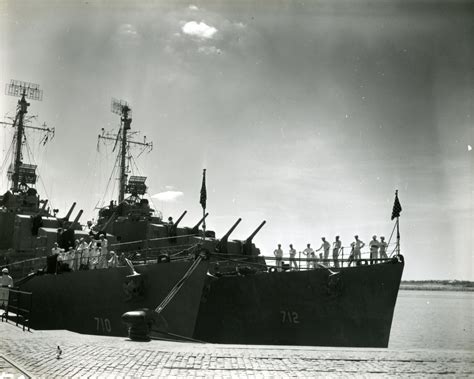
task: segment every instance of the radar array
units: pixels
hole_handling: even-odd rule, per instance
[[[131,176],[127,185],[127,179],[130,172],[130,162],[132,158],[130,151],[131,146],[141,148],[141,153],[145,151],[150,152],[153,148],[153,143],[146,140],[146,135],[143,139],[143,142],[130,139],[135,133],[128,132],[131,128],[131,124],[132,120],[131,116],[132,112],[131,108],[126,101],[112,98],[111,107],[111,112],[121,116],[121,124],[118,133],[106,132],[102,127],[102,132],[98,137],[99,142],[102,140],[114,141],[114,146],[113,150],[115,151],[116,147],[120,145],[119,158],[119,195],[118,202],[121,203],[125,197],[125,193],[140,194],[144,194],[146,190],[145,182],[146,177]]]
[[[47,127],[45,123],[40,127],[25,125],[25,116],[28,112],[28,107],[31,105],[25,100],[28,99],[42,101],[43,96],[43,92],[37,84],[16,80],[12,80],[5,86],[5,94],[10,96],[21,97],[18,103],[17,112],[12,123],[0,122],[4,125],[10,125],[16,129],[14,140],[14,147],[13,154],[14,160],[12,166],[8,169],[9,178],[12,182],[12,188],[13,192],[17,192],[20,188],[20,184],[36,184],[36,165],[32,165],[23,163],[22,147],[25,142],[25,129],[32,129],[46,133],[42,140],[43,144],[54,137],[55,129]]]
[[[33,100],[42,101],[43,93],[40,89],[38,84],[30,83],[12,79],[6,86],[5,91],[6,95],[18,97],[21,96]]]

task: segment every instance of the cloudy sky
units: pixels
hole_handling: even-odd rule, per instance
[[[64,214],[74,200],[85,212],[82,222],[94,217],[95,207],[107,202],[112,194],[104,195],[114,161],[113,144],[96,143],[101,129],[117,130],[120,118],[109,110],[112,97],[126,100],[132,108],[134,139],[153,141],[153,151],[142,153],[132,165],[133,174],[145,175],[155,206],[166,217],[189,210],[183,224],[194,225],[201,213],[199,202],[202,169],[207,167],[209,226],[221,236],[240,216],[243,220],[232,236],[245,239],[263,219],[268,223],[254,240],[268,256],[279,242],[287,252],[289,242],[301,251],[307,242],[318,247],[324,235],[332,242],[337,233],[347,246],[357,233],[366,243],[373,234],[389,236],[394,225],[390,220],[395,188],[399,190],[403,211],[400,219],[402,251],[407,261],[404,279],[473,279],[473,183],[474,33],[474,7],[469,1],[249,1],[26,1],[0,0],[0,74],[4,86],[11,78],[40,84],[45,94],[42,102],[31,101],[32,125],[46,124],[57,131],[53,140],[43,147],[37,134],[29,133],[29,147],[40,167],[39,192]],[[14,114],[17,99],[1,95],[0,113],[6,120]],[[0,128],[2,174],[12,128]],[[8,184],[2,176],[0,190],[6,191]],[[113,177],[109,189],[117,183]]]

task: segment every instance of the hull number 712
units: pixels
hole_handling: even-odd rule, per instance
[[[281,310],[280,312],[281,316],[281,322],[284,323],[294,324],[298,324],[300,323],[298,313],[294,311],[285,311]]]

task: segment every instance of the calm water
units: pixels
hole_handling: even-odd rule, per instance
[[[436,291],[399,291],[390,337],[389,348],[398,349],[415,349],[470,350],[474,350],[474,292]]]

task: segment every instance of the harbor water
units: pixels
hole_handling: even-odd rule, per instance
[[[434,291],[400,290],[396,305],[389,344],[389,349],[424,349],[447,350],[474,350],[474,292],[456,291]]]

